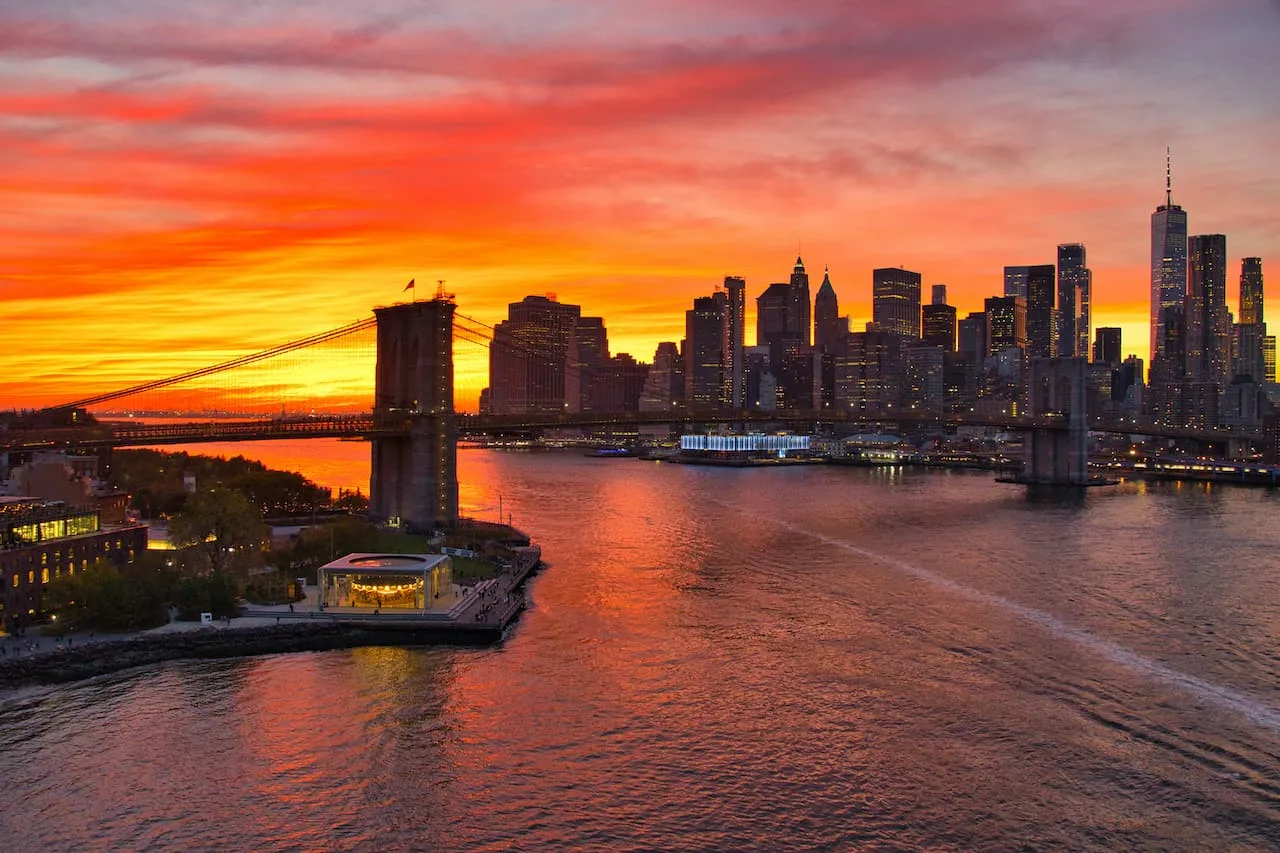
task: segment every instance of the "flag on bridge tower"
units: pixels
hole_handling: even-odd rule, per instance
[[[411,279],[402,292],[406,292],[414,289],[416,294],[415,283],[415,279]]]

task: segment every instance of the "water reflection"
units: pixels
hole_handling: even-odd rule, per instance
[[[0,793],[1,813],[33,816],[8,834],[21,849],[58,846],[189,848],[216,842],[231,849],[917,849],[1264,849],[1280,836],[1280,706],[1273,687],[1280,662],[1280,579],[1267,567],[1277,544],[1269,496],[1246,490],[1185,491],[1137,484],[1089,492],[1082,504],[1028,503],[1020,489],[994,484],[988,475],[823,468],[735,471],[553,454],[470,452],[458,455],[464,505],[504,508],[542,544],[550,568],[532,581],[531,606],[505,645],[483,650],[378,648],[217,663],[185,663],[59,688],[0,707],[0,750],[15,773]],[[1221,505],[1216,514],[1183,512],[1182,502]]]

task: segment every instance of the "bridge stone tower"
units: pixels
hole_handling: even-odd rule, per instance
[[[453,396],[452,322],[456,306],[450,297],[373,309],[377,320],[377,357],[374,411],[375,421],[391,422],[409,420],[409,434],[373,439],[369,512],[375,518],[401,521],[410,531],[423,532],[455,526],[458,520],[457,440]]]
[[[1081,486],[1090,484],[1088,464],[1087,362],[1083,357],[1068,358],[1036,358],[1031,361],[1029,392],[1029,412],[1032,417],[1054,415],[1063,417],[1064,422],[1060,428],[1039,428],[1028,431],[1024,439],[1024,464],[1022,480],[1030,484]]]

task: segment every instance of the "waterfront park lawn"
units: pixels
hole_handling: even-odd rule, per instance
[[[466,557],[452,556],[452,574],[455,581],[468,579],[481,580],[494,577],[501,573],[503,568],[495,563],[488,561]]]

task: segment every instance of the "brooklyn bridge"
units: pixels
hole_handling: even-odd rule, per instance
[[[1083,486],[1087,480],[1088,433],[1094,431],[1173,439],[1219,449],[1254,440],[1258,437],[1240,430],[1195,429],[1090,416],[1086,402],[1083,359],[1045,359],[1033,361],[1027,411],[1017,414],[938,413],[907,410],[854,410],[850,409],[746,411],[674,407],[661,411],[539,411],[520,414],[459,414],[454,411],[454,346],[517,348],[528,361],[554,365],[552,354],[510,340],[495,340],[492,327],[457,312],[452,297],[442,297],[376,308],[373,316],[351,324],[195,370],[73,400],[0,424],[0,453],[18,457],[40,451],[68,451],[196,443],[323,438],[360,439],[371,443],[370,513],[376,518],[399,518],[412,528],[425,530],[455,524],[458,514],[456,451],[458,438],[590,428],[633,434],[639,427],[664,425],[681,432],[718,427],[807,430],[861,424],[917,428],[983,427],[1024,432],[1024,478],[1029,482]],[[299,352],[318,351],[344,341],[365,348],[373,337],[374,393],[372,411],[350,414],[312,414],[328,402],[291,395],[270,402],[275,415],[152,423],[90,416],[87,412],[129,408],[128,403],[197,384],[233,394],[247,373],[270,363],[285,363]]]

